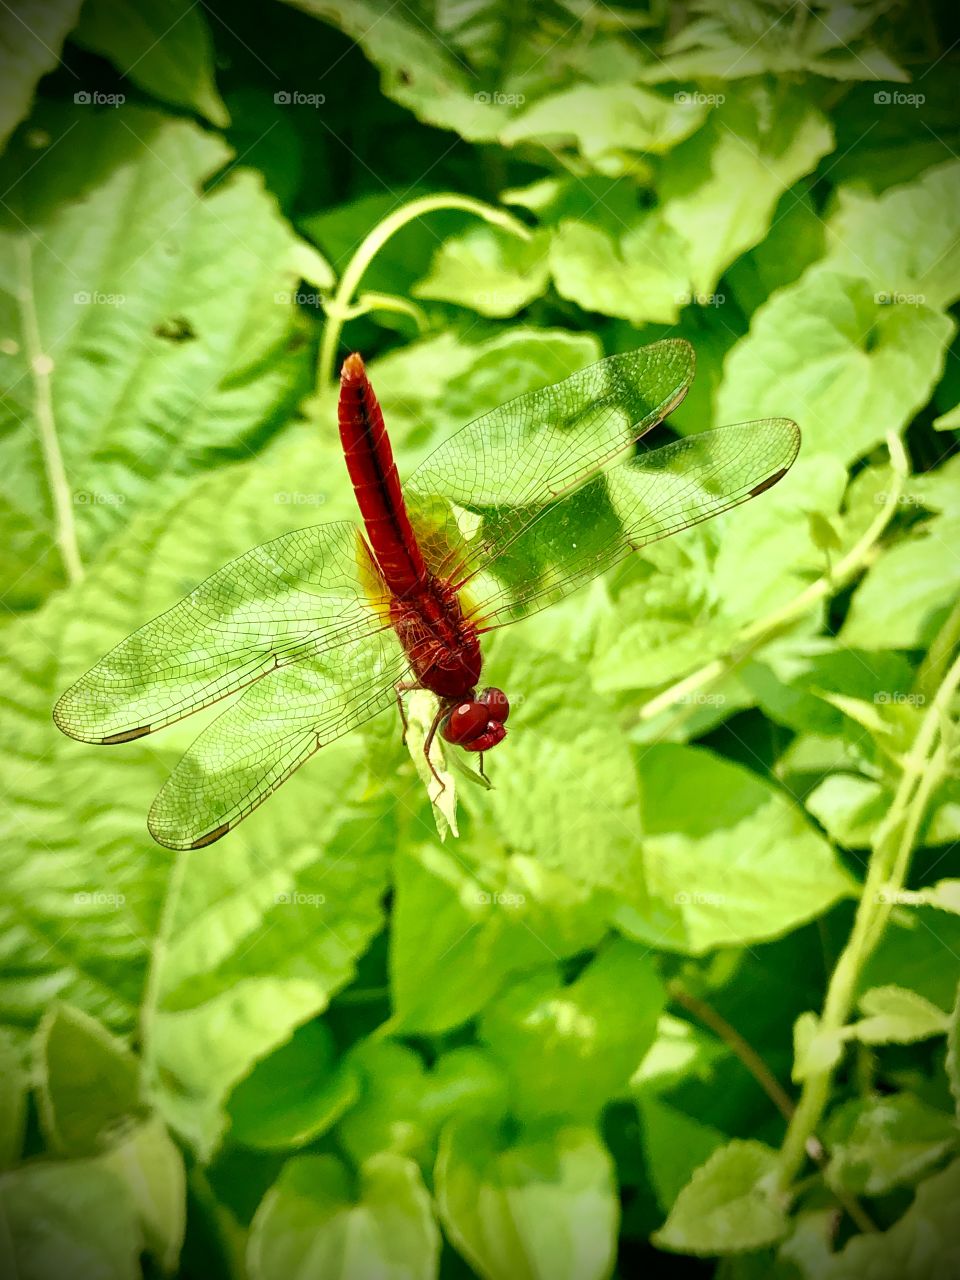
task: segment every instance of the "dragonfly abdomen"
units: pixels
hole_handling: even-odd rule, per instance
[[[406,596],[424,584],[429,576],[404,503],[398,473],[380,407],[359,354],[347,357],[342,369],[338,416],[340,434],[348,470],[362,516],[368,540],[384,580],[395,596]]]

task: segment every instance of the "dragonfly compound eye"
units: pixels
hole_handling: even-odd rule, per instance
[[[508,719],[510,707],[509,702],[503,691],[495,687],[487,687],[480,695],[478,701],[486,706],[489,718],[502,724]]]
[[[481,735],[486,731],[490,716],[489,708],[479,701],[466,701],[456,705],[447,718],[441,730],[442,735],[445,740],[457,745],[466,746],[474,739]]]

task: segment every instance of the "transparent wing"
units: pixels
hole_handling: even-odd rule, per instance
[[[428,565],[436,572],[461,582],[500,557],[539,511],[586,483],[598,470],[629,451],[642,434],[664,418],[682,400],[694,375],[694,352],[686,340],[670,339],[600,361],[556,384],[522,396],[473,421],[435,450],[406,482],[403,492]]]
[[[343,521],[292,532],[260,545],[222,567],[181,601],[120,643],[62,695],[54,710],[54,721],[65,734],[90,743],[117,743],[140,737],[205,707],[280,668],[377,634],[385,627],[384,600],[355,525]]]
[[[158,842],[173,849],[201,848],[221,838],[254,810],[319,749],[361,725],[395,701],[395,684],[408,669],[406,657],[391,631],[383,630],[351,639],[330,650],[269,672],[205,729],[186,752],[154,801],[148,819],[149,831]]]
[[[524,528],[506,548],[490,559],[470,584],[470,611],[484,630],[508,623],[555,602],[613,566],[632,551],[708,519],[766,491],[784,475],[798,455],[800,431],[789,419],[766,419],[705,432],[643,453],[595,477],[571,494],[530,513]]]

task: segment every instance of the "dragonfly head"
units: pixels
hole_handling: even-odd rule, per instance
[[[444,739],[469,751],[484,752],[498,744],[506,735],[505,722],[509,714],[509,703],[505,694],[497,688],[487,688],[480,693],[479,697],[466,699],[455,704],[444,721],[441,732]]]

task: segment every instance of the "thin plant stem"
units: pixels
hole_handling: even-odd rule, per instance
[[[881,938],[892,902],[904,885],[916,837],[933,791],[944,775],[945,757],[942,741],[943,726],[960,682],[960,656],[951,664],[925,712],[912,747],[903,760],[900,778],[891,805],[873,840],[873,850],[851,933],[830,979],[820,1021],[822,1035],[838,1035],[848,1022],[860,977],[866,963]],[[821,1119],[830,1095],[834,1066],[808,1075],[780,1152],[779,1182],[782,1190],[787,1191],[803,1165],[809,1143]]]
[[[669,997],[683,1007],[694,1017],[710,1029],[725,1043],[763,1090],[785,1120],[790,1121],[795,1109],[793,1101],[757,1052],[712,1006],[690,993],[677,981],[669,983],[668,990]]]
[[[349,262],[340,280],[333,298],[328,305],[318,360],[318,389],[322,390],[333,382],[336,357],[345,320],[350,314],[351,303],[363,277],[374,258],[392,236],[408,223],[430,212],[448,209],[456,209],[475,214],[489,223],[525,240],[532,238],[529,229],[513,215],[472,198],[451,193],[421,197],[395,210],[368,233]]]
[[[19,295],[25,352],[30,368],[34,390],[34,407],[45,472],[50,490],[57,544],[68,582],[73,585],[84,577],[84,569],[79,548],[73,502],[54,414],[51,378],[54,366],[52,358],[44,352],[36,308],[31,243],[25,238],[18,243],[20,286]]]

